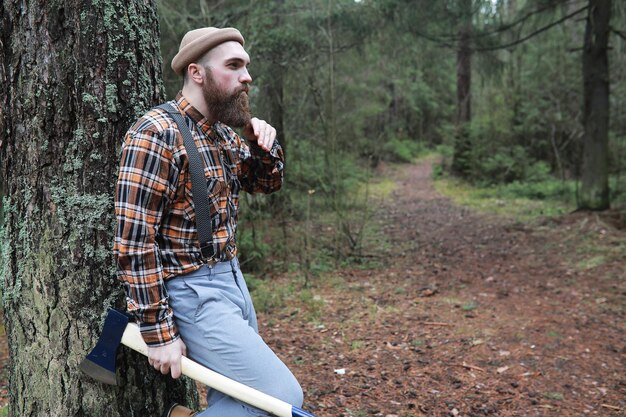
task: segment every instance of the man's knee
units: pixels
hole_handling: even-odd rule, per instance
[[[303,392],[301,387],[295,377],[291,376],[291,378],[284,378],[281,380],[274,383],[270,390],[273,391],[269,394],[296,407],[301,407],[303,402]]]
[[[288,392],[289,398],[285,401],[292,405],[297,407],[301,407],[303,403],[303,391],[299,383],[294,379],[294,380],[290,387],[290,389]]]
[[[288,372],[277,372],[269,373],[263,384],[263,388],[259,387],[261,391],[273,397],[295,406],[298,407],[302,406],[303,399],[304,395],[298,382],[291,372],[287,371]]]

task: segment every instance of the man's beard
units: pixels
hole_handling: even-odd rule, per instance
[[[215,120],[224,123],[229,126],[238,128],[243,127],[248,124],[251,118],[248,99],[248,86],[244,85],[232,94],[229,94],[219,89],[208,69],[203,88],[203,95],[209,110],[210,117]]]

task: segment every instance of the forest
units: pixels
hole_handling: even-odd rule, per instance
[[[301,256],[320,241],[292,242],[309,234],[283,226],[292,219],[305,227],[313,217],[332,226],[330,241],[321,243],[332,258],[358,255],[368,212],[367,187],[380,161],[407,162],[425,152],[438,152],[443,158],[434,175],[450,175],[499,194],[560,201],[570,208],[599,210],[622,206],[626,200],[626,137],[625,4],[566,0],[453,0],[432,2],[415,0],[239,1],[178,2],[159,0],[159,16],[166,91],[170,98],[180,89],[180,81],[166,65],[178,48],[178,40],[188,29],[208,25],[238,27],[246,37],[246,46],[252,57],[251,72],[254,78],[251,99],[255,112],[273,122],[289,157],[285,191],[279,198],[249,201],[252,210],[247,212],[240,241],[247,246],[248,262],[263,258],[271,245],[281,253],[300,250],[292,257],[300,264],[310,262]],[[282,219],[284,235],[262,239],[261,217]],[[591,102],[600,90],[589,90],[594,75],[604,80],[603,99]],[[602,28],[588,23],[587,15],[604,7]],[[589,49],[603,38],[604,58]],[[596,127],[595,120],[603,119],[604,128]]]
[[[182,83],[169,66],[186,31],[205,26],[237,27],[244,36],[253,80],[249,96],[254,115],[273,124],[286,156],[284,185],[272,195],[242,195],[237,232],[238,255],[258,313],[261,335],[300,381],[305,393],[304,408],[321,417],[513,416],[622,415],[626,407],[623,374],[626,290],[626,2],[616,0],[79,0],[4,0],[0,5],[0,316],[0,417],[159,415],[172,399],[198,409],[206,406],[203,389],[188,379],[173,380],[156,373],[139,354],[120,350],[116,386],[106,386],[80,373],[79,364],[98,341],[107,308],[125,308],[112,253],[115,218],[113,199],[121,145],[126,129],[148,109],[176,96]]]

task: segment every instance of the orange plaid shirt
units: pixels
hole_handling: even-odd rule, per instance
[[[179,337],[168,302],[164,282],[176,276],[194,271],[203,265],[197,233],[188,161],[181,134],[170,116],[162,109],[153,109],[141,117],[128,131],[123,142],[115,199],[115,212],[118,220],[114,246],[118,277],[123,283],[126,294],[128,311],[133,313],[140,324],[142,335],[147,344],[154,346],[170,343]],[[235,238],[240,191],[270,193],[281,188],[283,176],[283,150],[276,141],[270,152],[263,151],[255,142],[246,142],[229,127],[219,122],[212,124],[179,93],[176,99],[169,102],[183,114],[205,166],[214,245],[217,254],[214,261],[231,260],[237,253]]]

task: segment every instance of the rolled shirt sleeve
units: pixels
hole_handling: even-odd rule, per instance
[[[283,182],[284,164],[284,156],[282,148],[276,139],[269,152],[264,150],[254,142],[244,142],[239,138],[241,143],[240,150],[240,181],[244,190],[250,193],[263,193],[268,194],[277,191],[281,188]]]

